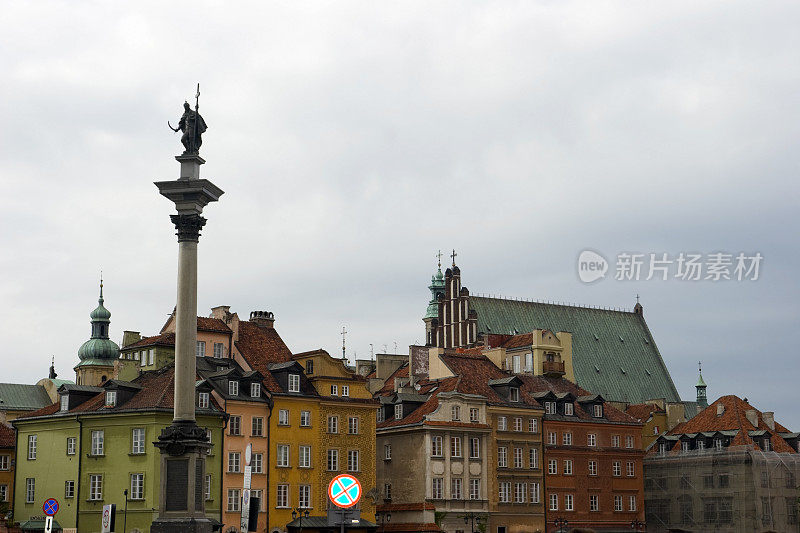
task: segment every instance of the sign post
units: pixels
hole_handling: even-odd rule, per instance
[[[48,498],[43,504],[42,509],[46,516],[44,532],[47,533],[52,533],[53,521],[53,516],[57,513],[59,509],[59,505],[58,501],[54,498]]]
[[[347,474],[342,474],[333,478],[330,483],[328,489],[328,496],[332,503],[340,509],[336,512],[341,515],[340,529],[341,533],[345,532],[345,521],[348,514],[348,509],[352,508],[359,502],[362,495],[362,487],[358,479],[351,475]]]
[[[247,532],[249,523],[250,496],[251,490],[252,468],[250,465],[252,454],[252,444],[248,444],[245,451],[245,458],[244,479],[242,495],[240,530],[242,532]]]
[[[103,509],[101,519],[101,533],[113,533],[115,529],[115,512],[116,508],[115,504],[103,505]]]

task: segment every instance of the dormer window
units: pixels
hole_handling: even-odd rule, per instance
[[[564,405],[564,415],[573,415],[574,413],[574,407],[572,403],[567,401]]]
[[[769,437],[764,437],[763,442],[762,450],[766,452],[771,450],[771,441]]]
[[[454,421],[460,421],[460,407],[458,406],[452,406],[451,411],[451,419]]]
[[[209,402],[210,396],[208,392],[200,392],[198,395],[198,407],[200,408],[204,408],[204,409],[209,407]]]
[[[470,422],[476,423],[479,422],[479,409],[475,408],[470,408]]]
[[[259,383],[251,383],[250,394],[251,397],[256,398],[261,397],[261,384]]]
[[[117,398],[117,392],[115,391],[107,391],[105,395],[105,407],[114,407],[116,406]]]
[[[722,450],[723,448],[723,440],[720,438],[715,438],[714,441],[714,448],[717,450]]]
[[[594,404],[593,407],[593,416],[596,418],[602,418],[603,416],[603,408],[602,404]]]
[[[690,450],[690,445],[689,441],[683,441],[682,440],[681,445],[682,452],[686,453],[687,452]]]
[[[665,442],[664,444],[663,442],[659,444],[659,453],[663,455],[666,454],[667,450],[667,446]]]
[[[60,398],[60,410],[63,411],[68,411],[69,409],[69,398],[68,394],[62,394]]]
[[[300,392],[300,378],[298,374],[289,374],[288,379],[288,392]]]
[[[519,402],[519,389],[515,387],[511,387],[509,390],[509,397],[511,402]]]
[[[239,392],[239,382],[237,381],[229,381],[229,395],[232,396],[238,396]]]
[[[307,360],[306,363],[306,374],[313,374],[314,370],[314,361],[312,360]]]
[[[545,402],[545,413],[548,414],[555,414],[556,410],[556,406],[555,402],[554,402],[549,401]]]
[[[399,420],[403,418],[403,413],[402,404],[396,404],[394,407],[394,419]]]

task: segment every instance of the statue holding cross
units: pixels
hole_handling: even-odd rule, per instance
[[[198,155],[200,146],[202,145],[202,134],[207,130],[207,126],[203,118],[199,113],[199,101],[200,91],[198,82],[196,96],[196,105],[193,111],[188,103],[184,101],[184,111],[179,121],[177,128],[172,127],[168,120],[168,125],[174,132],[183,131],[181,141],[185,149],[183,155]]]

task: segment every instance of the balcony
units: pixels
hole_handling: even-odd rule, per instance
[[[559,377],[565,375],[565,367],[564,362],[548,361],[543,361],[543,374],[546,376],[550,376]]]

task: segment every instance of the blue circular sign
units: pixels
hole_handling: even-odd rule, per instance
[[[48,498],[44,503],[42,508],[45,515],[50,516],[54,516],[58,512],[59,508],[59,504],[56,499],[52,498]]]

